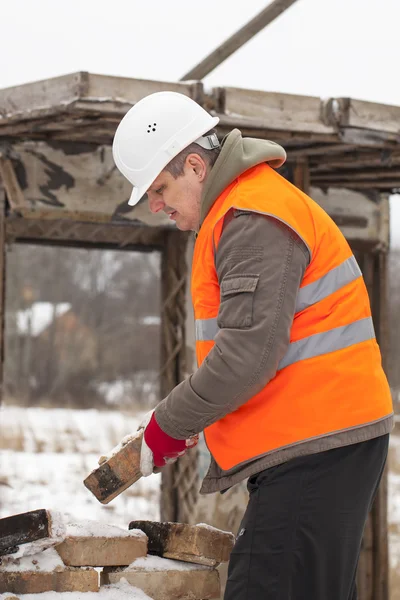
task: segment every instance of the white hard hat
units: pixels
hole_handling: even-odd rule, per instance
[[[212,116],[193,100],[183,94],[167,91],[152,94],[142,99],[131,108],[123,118],[118,127],[115,134],[112,148],[114,161],[121,172],[134,186],[130,199],[128,203],[133,206],[139,201],[153,182],[169,162],[191,143],[195,142],[207,148],[217,147],[219,144],[216,136],[201,137],[217,125],[219,119]]]

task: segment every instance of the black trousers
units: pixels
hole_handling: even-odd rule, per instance
[[[381,478],[387,456],[389,436],[386,435],[372,440],[292,460],[264,471],[250,478],[248,482],[250,498],[230,560],[227,585],[224,600],[356,600],[357,596],[355,579],[364,526]]]

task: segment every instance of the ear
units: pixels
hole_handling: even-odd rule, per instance
[[[185,166],[191,174],[195,176],[197,180],[201,182],[205,179],[207,172],[207,165],[203,158],[199,154],[193,153],[188,155],[185,162]]]

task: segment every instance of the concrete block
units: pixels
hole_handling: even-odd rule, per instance
[[[116,566],[128,566],[138,557],[147,556],[147,535],[142,531],[133,529],[129,531],[121,529],[117,527],[91,521],[67,525],[67,533],[65,541],[55,548],[66,566],[91,566],[95,567]]]
[[[177,560],[211,566],[215,566],[228,560],[236,539],[232,533],[222,531],[204,524],[196,525],[190,525],[178,523],[163,523],[148,521],[132,521],[129,526],[130,529],[140,529],[145,532],[148,537],[148,553]]]
[[[128,568],[114,570],[107,568],[101,574],[101,585],[115,584],[124,579],[130,584],[140,589],[154,600],[208,600],[220,598],[220,592],[219,575],[217,570],[199,565],[191,565],[186,563],[164,559],[154,556],[136,559]]]

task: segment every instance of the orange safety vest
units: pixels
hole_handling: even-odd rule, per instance
[[[220,288],[215,265],[215,252],[220,239],[225,215],[233,208],[259,213],[276,218],[297,233],[309,249],[311,260],[306,270],[299,290],[288,350],[278,367],[276,374],[262,390],[237,409],[205,429],[207,446],[219,466],[225,470],[266,454],[295,444],[377,422],[392,414],[392,403],[389,386],[381,365],[380,351],[375,338],[368,295],[360,270],[349,246],[339,229],[321,207],[265,163],[250,169],[236,179],[216,200],[201,227],[195,245],[192,274],[192,293],[196,324],[196,352],[199,366],[213,347],[219,331],[217,318],[220,305]],[[249,362],[257,358],[248,356]]]

